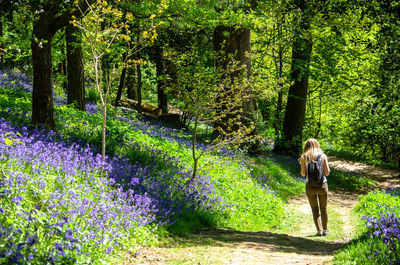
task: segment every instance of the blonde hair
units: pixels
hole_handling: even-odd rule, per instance
[[[313,161],[319,153],[322,153],[323,155],[323,152],[317,140],[313,138],[308,138],[310,139],[307,139],[304,145],[302,154],[300,158],[300,159],[304,159],[305,162]]]

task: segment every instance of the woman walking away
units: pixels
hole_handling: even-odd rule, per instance
[[[330,172],[327,156],[323,153],[317,140],[310,137],[305,143],[302,154],[300,158],[301,168],[301,175],[306,178],[306,193],[312,210],[314,222],[317,229],[317,232],[316,236],[326,236],[330,233],[327,227],[328,219],[327,210],[328,188],[327,177]]]

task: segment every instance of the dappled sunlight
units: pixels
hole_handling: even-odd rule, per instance
[[[382,189],[387,188],[390,186],[393,187],[400,186],[400,178],[398,177],[399,171],[392,169],[382,168],[382,167],[370,165],[360,162],[348,160],[334,156],[329,156],[329,162],[330,166],[338,170],[349,172],[355,172],[361,175],[376,181],[378,182],[378,187]]]

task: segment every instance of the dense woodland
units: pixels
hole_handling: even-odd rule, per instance
[[[198,220],[197,227],[218,225],[238,229],[271,229],[277,226],[283,213],[281,198],[275,196],[273,180],[263,184],[269,173],[249,170],[237,157],[246,156],[257,157],[272,153],[288,157],[292,168],[296,168],[302,145],[307,138],[316,138],[327,153],[352,156],[362,160],[394,167],[400,154],[400,2],[386,1],[224,0],[197,1],[189,0],[111,0],[41,1],[0,0],[0,70],[2,74],[0,109],[4,142],[0,144],[8,152],[0,155],[2,177],[10,167],[17,167],[10,176],[35,175],[38,190],[28,192],[31,199],[20,223],[29,246],[33,246],[42,235],[34,235],[34,226],[24,222],[30,218],[38,224],[52,215],[48,228],[55,245],[42,247],[52,251],[31,257],[37,262],[62,263],[75,262],[106,263],[111,261],[101,257],[105,252],[115,258],[114,248],[135,248],[149,239],[151,233],[163,234],[158,227],[172,223],[180,225],[192,218]],[[72,218],[58,219],[63,214],[46,212],[33,216],[34,212],[65,200],[49,193],[40,200],[35,197],[44,181],[39,175],[46,170],[55,175],[53,190],[61,190],[78,175],[87,176],[82,185],[94,188],[81,194],[99,194],[112,201],[108,219],[114,211],[122,214],[114,222],[108,221],[103,238],[104,249],[95,249],[95,243],[79,246],[77,242],[98,238],[92,233],[104,225],[96,222],[97,217],[89,220],[93,230],[75,237],[76,232],[91,226],[83,222],[80,226],[71,224],[94,209],[75,209],[72,192],[68,204],[62,207]],[[212,184],[218,174],[227,176],[227,172],[236,172],[235,181],[249,175],[258,181],[237,193],[227,191],[228,180],[220,181],[215,191]],[[35,139],[45,145],[41,151],[44,157],[53,157],[58,151],[69,155],[51,161],[31,162],[41,156],[32,154],[23,170],[15,158],[18,152],[29,153],[36,148],[31,139]],[[13,257],[0,250],[0,261],[28,261],[30,250],[26,247],[23,254],[17,247]],[[18,237],[9,228],[11,218],[1,219],[0,236]],[[14,206],[0,207],[2,213],[20,206],[21,201],[9,195]],[[87,164],[64,164],[48,170],[57,160],[73,163],[85,160]],[[373,185],[359,177],[352,189]],[[287,197],[298,194],[302,189],[296,181]],[[253,203],[267,195],[258,215]],[[117,244],[117,226],[128,230]],[[226,168],[220,172],[211,166],[221,160]],[[0,196],[8,196],[4,189],[6,177],[0,183]],[[242,213],[232,210],[231,201],[241,205]],[[240,198],[251,189],[250,203]],[[20,143],[28,149],[21,151],[11,151]],[[337,173],[338,179],[351,178],[343,173]],[[175,176],[181,175],[183,183],[176,184]],[[144,229],[140,231],[129,227],[132,223]],[[96,185],[90,175],[102,180]],[[266,225],[256,224],[258,220],[267,220]],[[208,174],[213,175],[213,182],[204,177]],[[333,179],[333,187],[343,185]],[[167,195],[161,192],[167,187],[171,188]],[[62,237],[62,248],[55,242]],[[222,218],[213,216],[225,211]],[[258,190],[259,183],[266,195]],[[109,187],[121,187],[112,192]],[[182,145],[188,150],[179,151]],[[79,255],[86,252],[94,255]]]
[[[204,2],[176,1],[82,1],[77,3],[68,1],[3,1],[1,13],[1,65],[10,69],[17,68],[33,77],[32,123],[55,128],[52,92],[57,91],[66,92],[68,103],[74,103],[78,109],[85,109],[85,88],[89,91],[96,81],[104,94],[104,103],[118,105],[122,98],[136,100],[138,111],[145,102],[157,107],[165,116],[169,111],[169,104],[183,111],[191,119],[197,117],[215,127],[214,138],[218,128],[227,129],[229,120],[241,113],[240,123],[251,129],[252,133],[276,142],[275,151],[297,157],[301,146],[301,141],[309,137],[319,138],[331,149],[351,152],[364,158],[394,162],[399,151],[399,85],[397,76],[399,67],[398,48],[399,30],[398,3],[383,1],[208,1]],[[222,97],[244,98],[242,104],[229,104]],[[217,96],[217,83],[225,85],[225,92]],[[169,117],[186,126],[183,115]],[[206,117],[204,113],[196,113],[202,104],[203,112],[213,113],[215,117]],[[229,87],[238,91],[228,94]],[[231,87],[240,84],[241,88]]]

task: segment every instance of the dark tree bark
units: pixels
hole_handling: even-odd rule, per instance
[[[139,64],[135,64],[135,74],[136,72],[135,79],[136,89],[135,89],[137,97],[138,104],[137,107],[138,112],[141,113],[142,99],[142,78],[141,65]]]
[[[55,32],[51,28],[52,18],[55,15],[50,11],[46,10],[40,14],[38,19],[33,22],[33,37],[31,43],[32,54],[33,74],[32,110],[32,124],[37,125],[43,124],[50,129],[55,129],[52,89],[52,85],[51,78],[52,68],[51,45],[53,36]]]
[[[137,100],[138,98],[136,86],[136,64],[132,65],[129,65],[127,68],[127,75],[126,79],[127,95],[128,99]]]
[[[117,92],[117,94],[114,105],[117,106],[118,106],[120,99],[121,101],[122,92],[125,86],[126,82],[126,78],[127,68],[129,66],[124,66],[121,72],[120,80]],[[126,51],[123,55],[123,58],[122,58],[125,63],[127,55],[127,54]]]
[[[168,99],[167,95],[165,91],[166,87],[166,72],[164,60],[163,55],[163,51],[161,47],[156,45],[155,58],[157,77],[157,84],[158,104],[158,108],[162,110],[163,114],[169,113],[168,112]]]
[[[142,78],[141,65],[136,63],[134,64],[129,66],[127,70],[127,95],[129,99],[136,100],[137,104],[136,109],[137,109],[139,113],[141,113],[142,99]]]
[[[129,65],[127,69],[127,97],[130,99],[136,100],[137,102],[136,108],[138,112],[138,113],[142,113],[142,71],[141,66],[138,62],[133,64]],[[139,38],[140,34],[140,22],[138,21],[135,25],[135,34],[137,37],[136,42],[140,42]],[[135,50],[133,54],[134,59],[137,61],[140,59],[140,55],[139,51]]]
[[[294,42],[292,48],[292,57],[290,77],[293,81],[293,83],[289,89],[289,91],[281,138],[276,143],[274,151],[280,153],[296,157],[301,153],[302,139],[302,133],[304,124],[307,95],[309,72],[309,67],[312,49],[312,42],[311,38],[306,36],[309,30],[309,18],[303,14],[300,19]],[[298,7],[304,12],[306,3],[305,2],[298,3]]]
[[[127,95],[128,99],[136,100],[137,104],[136,108],[139,113],[141,113],[142,99],[142,80],[141,65],[136,63],[130,65],[128,65],[127,70],[126,83],[127,91]],[[135,59],[138,60],[139,56],[135,55]]]
[[[283,75],[283,49],[281,46],[278,53],[277,72],[277,77],[279,89],[278,94],[277,106],[275,114],[275,119],[274,123],[275,131],[275,139],[279,139],[279,136],[282,124],[281,114],[283,109],[283,95],[282,80],[281,82]]]
[[[67,104],[73,104],[79,109],[85,111],[85,98],[84,77],[84,73],[83,56],[80,37],[81,33],[80,29],[72,25],[68,25],[66,28],[67,55],[67,74],[68,78],[67,87]]]
[[[78,18],[82,15],[80,11],[84,12],[95,0],[88,0],[86,1],[81,1],[80,10],[75,8],[67,9],[62,12],[61,9],[56,2],[45,2],[37,3],[34,7],[34,11],[40,10],[40,11],[37,17],[33,22],[33,32],[31,42],[32,55],[33,75],[32,110],[32,125],[41,125],[43,124],[50,129],[55,129],[54,114],[52,90],[51,79],[52,67],[51,46],[52,38],[57,31],[63,27],[68,25],[72,15]]]

